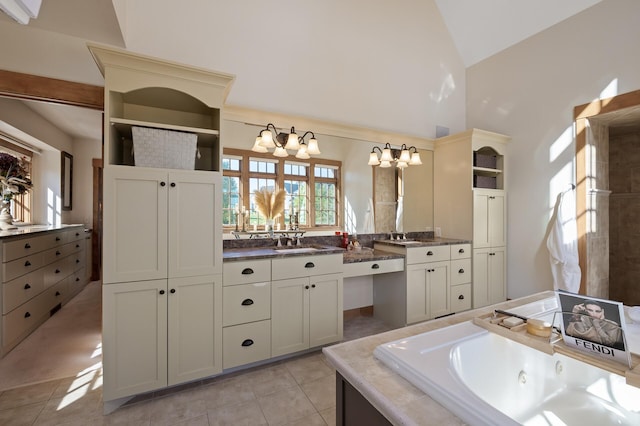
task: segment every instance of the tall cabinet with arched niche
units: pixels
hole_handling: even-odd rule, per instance
[[[221,109],[234,78],[227,74],[180,64],[101,45],[89,44],[89,49],[105,79],[103,245],[103,355],[104,375],[103,398],[106,405],[137,394],[217,374],[222,371],[222,271],[221,182]]]

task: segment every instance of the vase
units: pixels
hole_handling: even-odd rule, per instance
[[[13,218],[10,211],[11,205],[11,199],[3,198],[0,207],[0,230],[4,230],[17,229],[17,227],[13,225]]]
[[[270,218],[267,218],[265,224],[265,230],[268,231],[270,236],[273,237],[274,233],[274,220]]]

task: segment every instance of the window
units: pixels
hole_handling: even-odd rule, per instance
[[[259,227],[265,225],[265,219],[256,211],[253,199],[253,191],[265,188],[272,190],[283,188],[286,194],[284,212],[276,221],[285,229],[297,218],[299,228],[334,227],[340,226],[339,204],[340,172],[341,162],[332,160],[320,159],[300,160],[295,158],[276,158],[269,154],[258,154],[251,151],[226,148],[223,154],[223,225],[229,228],[235,227],[237,214],[238,226],[242,230],[242,213],[244,207],[247,229],[253,229],[254,225]]]
[[[18,221],[27,223],[31,223],[32,190],[25,193],[14,195],[11,201],[11,211],[14,221]],[[23,164],[28,173],[28,176],[32,179],[31,173],[32,165],[32,159],[33,153],[4,140],[0,140],[0,152],[9,154],[23,161]]]

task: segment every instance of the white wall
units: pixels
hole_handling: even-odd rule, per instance
[[[468,69],[467,74],[467,125],[509,135],[513,138],[509,146],[508,243],[508,297],[513,298],[553,288],[545,240],[548,223],[557,193],[567,188],[574,179],[575,142],[572,128],[573,107],[601,98],[640,89],[640,56],[636,54],[640,35],[640,2],[633,0],[607,0]]]
[[[229,104],[338,122],[426,137],[435,137],[436,124],[448,127],[454,132],[465,129],[465,84],[464,67],[442,20],[438,9],[432,0],[402,0],[391,2],[384,0],[329,0],[314,2],[299,2],[294,0],[252,1],[194,0],[187,4],[169,0],[139,0],[114,3],[118,16],[127,18],[121,24],[128,50],[234,74],[236,78],[228,98]]]
[[[93,213],[93,173],[92,160],[95,158],[102,159],[102,144],[100,140],[78,139],[73,140],[73,151],[71,152],[73,156],[73,198],[72,209],[69,213],[68,218],[68,223],[82,223],[89,227],[92,227]]]

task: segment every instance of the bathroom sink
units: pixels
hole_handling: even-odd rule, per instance
[[[273,250],[279,253],[287,253],[291,254],[298,253],[305,253],[317,251],[320,249],[313,247],[300,247],[292,246],[290,247],[282,247],[276,248]]]

